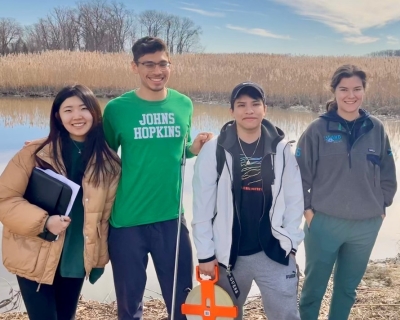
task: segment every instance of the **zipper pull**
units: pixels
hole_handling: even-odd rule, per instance
[[[227,269],[226,270],[226,271],[230,277],[231,274],[231,272],[230,268],[231,270],[231,265],[228,265]]]

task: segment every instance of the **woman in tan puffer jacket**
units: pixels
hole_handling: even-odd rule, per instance
[[[66,320],[74,319],[80,293],[85,277],[93,284],[101,275],[109,259],[107,243],[108,233],[108,221],[118,185],[120,173],[120,159],[107,145],[104,138],[100,105],[91,90],[81,84],[71,87],[65,87],[56,96],[52,106],[50,117],[50,133],[46,139],[35,141],[27,145],[13,157],[0,177],[0,220],[3,225],[2,256],[4,266],[12,273],[16,274],[22,295],[30,320]],[[31,173],[35,167],[52,170],[66,177],[81,186],[69,216],[60,216],[47,212],[25,200],[24,195]],[[46,234],[59,235],[56,241],[45,241],[40,235]]]

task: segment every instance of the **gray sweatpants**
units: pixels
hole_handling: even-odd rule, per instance
[[[288,266],[282,265],[268,258],[264,252],[260,252],[249,256],[239,256],[232,273],[240,291],[240,296],[236,299],[228,279],[225,268],[220,267],[219,272],[219,280],[217,284],[229,293],[234,303],[239,309],[239,315],[236,320],[243,320],[243,306],[251,288],[253,279],[260,290],[264,308],[267,318],[273,320],[300,320],[297,304],[297,287],[298,281],[296,263],[294,257],[290,256]]]

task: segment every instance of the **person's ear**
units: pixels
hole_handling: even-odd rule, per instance
[[[131,67],[132,71],[134,74],[138,74],[138,66],[136,62],[134,61],[131,62]]]

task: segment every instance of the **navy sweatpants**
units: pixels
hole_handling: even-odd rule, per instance
[[[119,320],[143,320],[143,297],[147,279],[146,272],[149,252],[152,257],[164,300],[166,304],[169,316],[171,312],[175,254],[178,219],[133,227],[119,228],[110,227],[108,244],[114,279],[116,294]],[[183,219],[180,241],[180,252],[178,266],[177,291],[175,310],[175,320],[183,320],[187,318],[179,311],[193,285],[192,276],[193,272],[192,251],[188,230]]]

